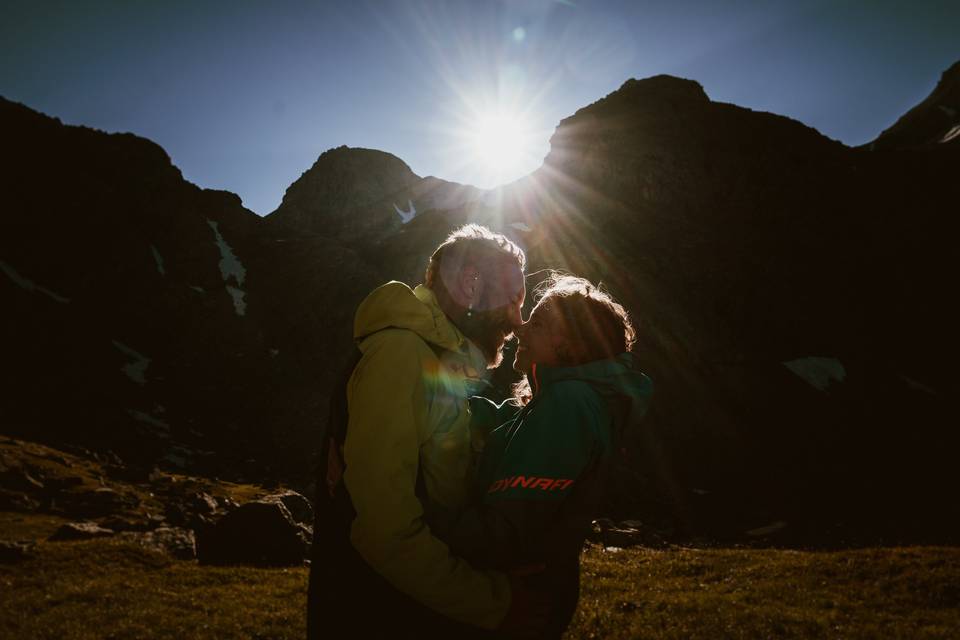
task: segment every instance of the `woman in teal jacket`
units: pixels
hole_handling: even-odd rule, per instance
[[[552,614],[542,638],[559,638],[573,615],[579,595],[579,556],[592,519],[598,515],[610,463],[625,429],[637,421],[646,410],[653,386],[649,378],[638,370],[631,350],[636,336],[625,310],[608,295],[584,279],[558,275],[549,280],[527,322],[516,331],[519,339],[514,367],[525,375],[515,389],[515,398],[498,406],[482,397],[471,399],[476,447],[479,451],[473,506],[454,514],[431,514],[431,525],[453,552],[478,566],[509,571],[537,565],[546,568],[529,579],[531,587],[549,596]]]

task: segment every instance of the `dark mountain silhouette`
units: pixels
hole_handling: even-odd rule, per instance
[[[405,163],[391,154],[369,149],[352,149],[342,146],[323,153],[312,167],[288,188],[280,207],[266,218],[270,223],[304,232],[311,232],[343,239],[369,238],[370,233],[392,228],[398,214],[385,202],[420,180]]]
[[[923,151],[873,152],[845,147],[788,118],[709,101],[696,83],[661,77],[633,82],[560,123],[543,168],[531,177],[546,195],[541,226],[552,231],[532,255],[532,268],[564,262],[570,270],[604,282],[641,320],[641,348],[658,390],[642,448],[650,456],[643,467],[658,470],[659,481],[689,522],[724,521],[735,530],[760,514],[821,530],[825,523],[848,522],[847,536],[940,529],[953,478],[946,451],[957,443],[949,401],[958,385],[950,363],[958,356],[957,311],[944,297],[952,279],[950,259],[959,184],[950,177],[960,166],[955,155]]]
[[[949,148],[956,153],[960,145],[960,61],[943,73],[940,81],[934,91],[922,102],[908,112],[869,145],[874,149],[924,149]]]
[[[957,64],[932,95],[869,146],[851,149],[787,118],[711,101],[697,82],[664,76],[634,81],[559,123],[543,167],[521,181],[490,191],[417,176],[397,157],[375,150],[339,148],[328,151],[289,188],[279,209],[261,220],[231,194],[200,189],[186,182],[160,147],[140,138],[66,126],[11,102],[0,102],[0,129],[7,143],[0,257],[6,361],[2,413],[7,430],[17,435],[110,448],[143,465],[158,459],[214,476],[285,477],[306,484],[333,382],[349,353],[352,312],[367,291],[388,278],[419,282],[430,251],[457,225],[474,220],[511,235],[527,248],[531,271],[560,267],[602,283],[632,311],[640,326],[640,353],[657,386],[651,414],[630,443],[630,468],[621,474],[609,508],[680,532],[735,539],[770,522],[785,541],[942,540],[949,537],[954,473],[958,343],[952,260],[960,162],[942,106],[956,105]],[[496,373],[502,389],[511,373]]]
[[[270,234],[261,218],[243,208],[235,194],[200,189],[186,182],[159,146],[131,135],[108,135],[84,128],[68,127],[14,103],[0,103],[0,126],[8,146],[3,169],[5,198],[0,257],[5,346],[2,414],[6,430],[116,449],[125,457],[147,463],[158,457],[211,472],[264,474],[264,468],[305,470],[310,457],[306,441],[291,434],[292,424],[322,425],[324,390],[331,382],[329,343],[350,345],[350,309],[377,280],[353,252],[322,237],[308,236],[292,241]],[[330,299],[342,300],[342,306],[330,307]]]

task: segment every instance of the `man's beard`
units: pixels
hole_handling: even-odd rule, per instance
[[[489,311],[475,311],[462,319],[460,328],[463,334],[477,345],[487,360],[489,369],[497,368],[503,361],[503,349],[507,339],[512,333],[512,327],[507,318],[507,308],[502,308]]]

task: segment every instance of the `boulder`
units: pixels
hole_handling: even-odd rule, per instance
[[[188,506],[192,508],[195,512],[202,514],[213,514],[219,507],[217,500],[212,496],[204,492],[197,492],[188,499]]]
[[[162,527],[152,531],[142,532],[126,532],[119,535],[122,539],[131,541],[142,546],[171,556],[181,560],[194,560],[197,556],[196,536],[193,530],[175,527]]]
[[[40,503],[32,497],[26,493],[4,489],[0,489],[0,510],[9,511],[35,511],[40,508]]]
[[[13,564],[27,559],[31,556],[35,545],[33,542],[21,541],[0,541],[0,564]]]
[[[606,518],[601,518],[593,522],[592,532],[588,539],[601,544],[605,547],[613,547],[624,548],[634,546],[640,546],[662,548],[668,545],[663,533],[637,520],[628,520],[618,523]]]
[[[165,517],[171,524],[194,529],[200,529],[213,523],[223,514],[219,501],[213,496],[203,491],[199,491],[185,495],[170,495],[165,505]]]
[[[228,496],[220,496],[216,498],[219,507],[224,510],[227,511],[234,509],[239,506],[238,502],[232,498]]]
[[[244,504],[226,515],[214,525],[202,531],[198,539],[198,559],[203,564],[220,565],[247,564],[263,566],[289,566],[302,565],[308,554],[311,537],[310,531],[295,520],[281,500],[259,500]]]
[[[92,522],[71,522],[63,525],[52,535],[47,539],[51,541],[61,541],[84,540],[102,537],[108,537],[116,534],[113,530],[102,527],[96,523]]]
[[[292,490],[286,490],[281,492],[269,495],[261,499],[261,501],[272,502],[280,502],[286,507],[295,522],[308,527],[312,528],[314,515],[312,505],[309,499],[297,492]]]

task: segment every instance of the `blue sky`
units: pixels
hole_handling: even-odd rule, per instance
[[[960,1],[698,1],[644,2],[527,0],[499,1],[356,0],[352,2],[262,0],[3,2],[0,14],[0,95],[75,124],[136,133],[162,144],[186,178],[201,186],[237,192],[251,210],[266,215],[280,203],[284,190],[325,150],[342,144],[386,150],[406,161],[416,173],[486,187],[534,171],[548,150],[548,139],[558,121],[619,87],[627,79],[666,73],[700,81],[712,99],[790,116],[850,145],[866,143],[931,91],[942,72],[960,57]],[[524,114],[527,129],[523,159],[498,176],[475,160],[469,138],[477,117],[496,109]]]

